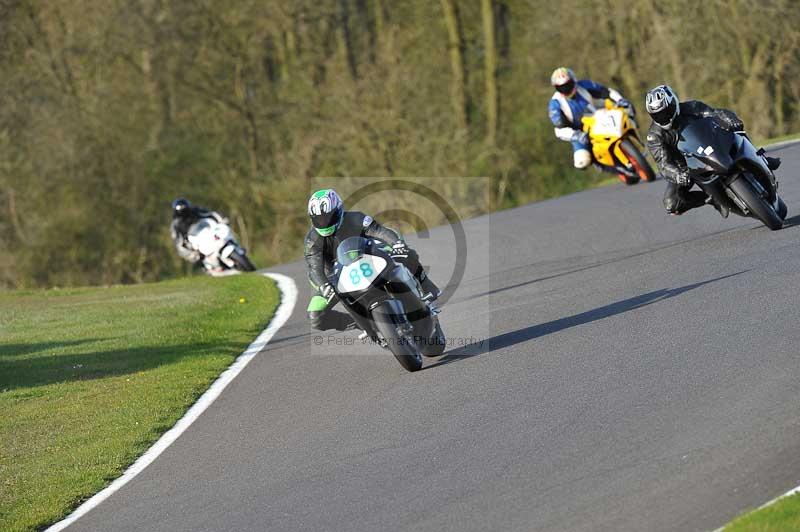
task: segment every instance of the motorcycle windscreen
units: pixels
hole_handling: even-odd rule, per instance
[[[733,165],[732,152],[736,151],[736,138],[735,134],[722,128],[717,122],[710,118],[704,118],[690,121],[679,133],[678,150],[685,156],[687,164],[690,170],[710,171],[720,173],[726,173]]]
[[[370,241],[364,237],[353,236],[342,241],[337,248],[336,255],[336,260],[340,265],[345,266],[350,265],[366,253],[370,245]]]
[[[196,236],[200,235],[204,230],[210,229],[210,224],[205,219],[201,219],[190,227],[188,231],[188,235]]]

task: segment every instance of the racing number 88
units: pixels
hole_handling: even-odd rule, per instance
[[[370,264],[366,263],[361,263],[360,266],[361,273],[365,278],[369,278],[373,275],[373,271]],[[349,273],[351,281],[354,285],[360,284],[361,280],[358,270],[351,269]]]

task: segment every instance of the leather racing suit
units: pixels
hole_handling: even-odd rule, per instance
[[[195,263],[203,259],[201,255],[197,249],[196,251],[188,241],[187,237],[189,229],[202,218],[211,218],[220,223],[229,224],[228,220],[216,211],[212,211],[198,206],[192,206],[184,216],[180,217],[174,217],[170,226],[171,237],[178,253],[182,258],[190,262]]]
[[[350,328],[355,322],[349,314],[331,309],[339,301],[335,296],[326,300],[320,288],[329,283],[328,276],[332,274],[338,245],[347,238],[357,236],[376,239],[390,245],[403,242],[402,235],[377,223],[372,217],[357,211],[345,211],[342,216],[342,222],[333,235],[324,238],[312,227],[305,237],[304,248],[309,280],[315,291],[307,310],[309,319],[313,328],[320,330],[334,329],[343,330]],[[406,247],[401,254],[392,254],[393,258],[407,267],[428,291],[431,287],[438,292],[427,276],[420,262],[418,252]]]
[[[684,156],[678,151],[677,146],[680,131],[689,121],[700,118],[714,118],[726,129],[733,131],[743,130],[743,122],[734,112],[724,109],[716,109],[698,100],[679,102],[679,112],[670,128],[663,128],[654,123],[650,126],[646,139],[647,146],[667,184],[663,200],[664,208],[671,214],[681,214],[691,209],[704,205],[709,197],[701,190],[691,191],[692,185]]]
[[[573,96],[569,97],[558,92],[554,93],[549,102],[548,109],[548,115],[554,126],[554,131],[557,138],[572,143],[575,167],[579,169],[585,168],[591,164],[591,145],[587,136],[582,130],[581,118],[586,115],[591,114],[599,108],[604,108],[604,99],[610,99],[618,104],[629,105],[619,92],[587,79],[577,81],[577,87]]]

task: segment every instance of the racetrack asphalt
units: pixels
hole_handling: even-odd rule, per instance
[[[710,206],[669,218],[661,206],[664,183],[603,187],[466,221],[466,273],[440,315],[444,331],[454,343],[443,357],[427,359],[425,370],[408,374],[386,351],[354,341],[356,333],[315,334],[304,319],[308,293],[303,264],[295,263],[273,269],[294,278],[302,294],[289,322],[198,420],[139,476],[66,530],[76,531],[365,531],[518,530],[569,531],[712,530],[800,483],[800,163],[800,145],[777,149],[783,161],[780,192],[790,209],[786,228],[773,233],[754,220],[734,217],[724,220]],[[450,227],[441,227],[424,239],[410,238],[437,281],[448,277],[455,249]]]

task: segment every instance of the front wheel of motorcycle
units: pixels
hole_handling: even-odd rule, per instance
[[[650,182],[655,181],[656,176],[652,168],[644,155],[630,139],[626,138],[620,142],[620,148],[628,158],[634,171],[642,180]]]
[[[788,208],[782,198],[778,197],[777,200],[777,208],[776,212],[781,219],[785,220],[788,213]]]
[[[783,221],[779,215],[767,201],[758,194],[752,184],[744,176],[740,176],[730,183],[728,186],[736,195],[740,199],[745,203],[753,216],[759,220],[771,230],[780,230],[783,226]]]
[[[412,372],[419,370],[422,366],[422,357],[416,345],[410,337],[399,334],[398,329],[399,324],[394,320],[390,319],[386,319],[389,315],[382,316],[377,316],[374,321],[375,325],[387,343],[387,347],[393,354],[398,361],[407,371]]]
[[[421,349],[423,355],[430,357],[434,357],[442,355],[446,346],[446,339],[437,316],[430,318],[436,321],[430,338],[425,339],[425,342]]]
[[[237,270],[245,272],[251,272],[256,270],[255,267],[247,256],[238,252],[239,251],[233,251],[229,257],[233,261],[235,265]]]

